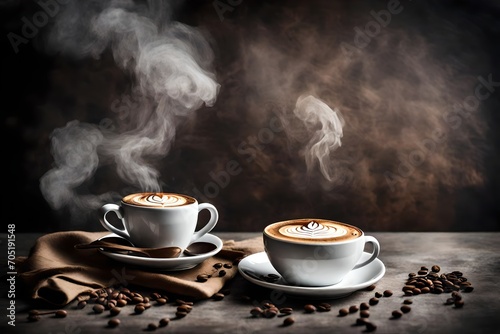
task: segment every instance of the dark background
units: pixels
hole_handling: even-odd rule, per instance
[[[369,12],[387,9],[387,1],[244,1],[216,9],[213,1],[187,1],[178,5],[172,15],[173,19],[203,29],[214,51],[213,68],[221,87],[215,106],[201,108],[179,122],[175,140],[167,156],[151,163],[160,171],[163,190],[189,194],[216,205],[221,215],[216,231],[260,231],[267,224],[278,220],[303,217],[319,217],[349,222],[369,231],[500,231],[499,198],[500,86],[461,124],[447,122],[444,117],[453,104],[473,95],[480,76],[500,83],[500,6],[494,1],[401,1],[402,10],[365,45],[347,56],[341,46],[343,42],[355,47],[356,30],[374,19]],[[49,206],[39,190],[39,179],[54,166],[49,142],[52,131],[73,120],[95,124],[116,118],[111,106],[117,101],[127,107],[121,96],[130,89],[134,77],[114,64],[112,53],[106,50],[99,58],[76,58],[48,51],[43,47],[57,14],[15,53],[7,36],[10,31],[21,35],[23,17],[31,18],[41,7],[34,1],[1,1],[2,43],[2,70],[1,74],[3,159],[2,222],[16,224],[16,231],[102,230],[93,210],[71,215],[68,207],[57,210]],[[270,141],[258,146],[251,159],[237,150],[243,142],[251,143],[276,115],[293,108],[298,96],[303,93],[312,94],[341,111],[346,121],[342,146],[330,157],[336,173],[333,181],[327,182],[317,169],[307,172],[302,154],[303,142],[285,131],[276,132]],[[92,179],[79,187],[78,193],[91,194],[113,191],[121,195],[139,189],[120,180],[110,166],[103,166]],[[232,160],[237,161],[242,171],[216,193],[204,192],[204,187]],[[407,174],[401,166],[438,130],[447,136]],[[387,180],[388,173],[401,176],[392,188]]]

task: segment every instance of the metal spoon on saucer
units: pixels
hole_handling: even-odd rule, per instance
[[[113,252],[129,252],[135,255],[154,258],[175,258],[181,256],[181,248],[177,247],[147,248],[134,247],[132,244],[123,238],[111,237],[94,241],[87,244],[78,244],[74,246],[77,249],[87,249],[98,248]],[[194,256],[204,254],[216,249],[217,246],[211,243],[203,242],[196,242],[188,246],[188,248],[184,250],[183,254],[187,256]]]

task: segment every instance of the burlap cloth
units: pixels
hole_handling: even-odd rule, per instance
[[[212,266],[216,263],[231,264],[237,259],[249,254],[262,251],[263,247],[261,237],[235,242],[231,240],[225,242],[222,250],[217,254],[191,269],[174,272],[165,272],[133,266],[118,262],[101,253],[96,249],[75,249],[74,244],[89,243],[110,233],[108,232],[94,232],[72,231],[52,233],[40,237],[32,248],[28,257],[18,257],[17,262],[18,278],[31,298],[62,306],[97,289],[115,285],[144,287],[172,293],[197,299],[204,299],[209,298],[219,291],[227,281],[233,278],[237,273],[237,265],[222,269],[226,271],[226,275],[220,277],[217,270]],[[198,282],[196,278],[200,274],[213,274],[206,282]]]

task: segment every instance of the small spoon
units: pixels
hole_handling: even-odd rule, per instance
[[[78,244],[74,246],[77,249],[85,249],[100,248],[108,251],[121,252],[125,251],[134,253],[138,255],[143,256],[155,258],[173,258],[178,257],[181,253],[181,249],[178,247],[149,248],[142,248],[124,245],[102,240],[97,240],[87,244]]]
[[[73,246],[77,249],[82,249],[101,248],[110,251],[121,252],[125,251],[134,253],[140,256],[143,256],[155,258],[174,258],[180,256],[182,250],[178,247],[147,248],[134,247],[130,242],[122,238],[110,237],[103,239],[94,241],[88,244],[80,244]],[[204,242],[196,242],[188,246],[188,248],[184,250],[183,254],[187,256],[195,256],[205,254],[214,250],[218,247],[212,243]]]

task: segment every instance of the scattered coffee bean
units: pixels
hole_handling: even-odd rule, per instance
[[[349,310],[345,308],[343,308],[339,310],[339,316],[345,316],[349,314]]]
[[[283,325],[285,326],[289,326],[295,323],[295,319],[292,317],[288,317],[283,320]]]
[[[177,307],[177,311],[181,312],[190,313],[192,309],[192,306],[186,304],[182,304],[184,305],[181,305]]]
[[[115,318],[108,320],[108,326],[113,328],[119,326],[121,322],[119,319]]]
[[[157,300],[156,298],[156,303],[159,305],[165,305],[167,302],[168,301],[164,298],[158,298]]]
[[[200,282],[206,282],[208,279],[208,275],[204,274],[201,274],[197,276],[197,281]]]
[[[165,327],[169,324],[170,320],[169,318],[162,318],[159,322],[159,327]]]
[[[370,316],[370,312],[367,310],[364,310],[360,311],[360,317],[364,318],[368,318]]]
[[[114,307],[110,309],[110,314],[111,316],[115,316],[119,314],[121,311],[122,310],[118,307]]]
[[[349,307],[349,313],[354,313],[358,311],[359,309],[357,305],[353,305]]]
[[[404,306],[401,306],[400,310],[404,313],[409,313],[411,311],[411,307],[407,305],[402,305]]]
[[[367,304],[369,303],[364,302],[360,304],[360,310],[367,310],[371,307]]]
[[[454,304],[455,308],[462,308],[464,305],[464,300],[462,299],[458,300],[455,300]]]
[[[104,312],[105,308],[103,305],[99,304],[95,304],[93,307],[93,311],[97,314]]]
[[[260,307],[255,307],[251,309],[250,312],[253,315],[251,316],[257,317],[262,315],[263,311]]]
[[[147,329],[151,331],[152,331],[156,330],[158,326],[156,324],[152,323],[150,323],[149,325],[148,323]]]
[[[394,310],[392,313],[392,316],[395,318],[400,318],[403,314],[402,312],[398,310]]]
[[[220,270],[218,275],[220,276],[218,277],[224,277],[226,275],[226,271],[224,270]]]
[[[186,317],[187,313],[188,312],[181,311],[177,311],[175,314],[177,318],[182,318]]]
[[[85,301],[80,301],[79,303],[78,301],[77,308],[79,309],[83,309],[87,304],[87,302]]]
[[[375,297],[380,298],[384,295],[383,294],[379,292],[376,292],[375,295]]]
[[[125,299],[121,299],[117,301],[117,305],[115,306],[122,307],[123,307],[127,305],[128,304],[126,300]]]
[[[272,318],[278,315],[279,311],[276,307],[271,307],[273,308],[268,308],[263,311],[263,316],[266,318]]]
[[[373,291],[376,287],[376,285],[374,284],[371,285],[365,288],[366,291]]]
[[[329,312],[331,309],[331,305],[327,303],[319,303],[321,304],[317,305],[317,310],[320,312]]]
[[[366,325],[368,322],[369,321],[365,318],[359,318],[357,319],[356,320],[356,325]]]
[[[290,307],[284,307],[279,310],[281,314],[291,314],[293,311],[294,310]]]
[[[224,294],[219,292],[219,293],[214,294],[212,297],[212,299],[216,301],[220,301],[220,300],[224,299],[225,295]]]
[[[366,325],[366,331],[368,332],[372,332],[376,330],[377,328],[378,327],[374,324],[370,322],[367,322]]]
[[[403,303],[408,305],[413,303],[414,302],[410,299],[405,299],[403,302]]]
[[[145,310],[145,308],[143,304],[138,304],[134,307],[134,311],[136,314],[140,314],[144,312]]]
[[[306,304],[304,307],[304,311],[307,313],[314,313],[316,311],[316,307],[314,305],[310,304]]]
[[[437,273],[442,269],[437,265],[433,265],[431,268],[432,272]]]
[[[393,292],[390,290],[386,290],[383,292],[383,296],[385,297],[389,297],[393,295]]]
[[[229,263],[225,263],[223,266],[225,267],[223,268],[230,269],[234,266],[233,265]]]
[[[369,304],[371,305],[375,305],[378,304],[379,300],[378,298],[374,297],[373,297],[369,300]]]
[[[447,305],[451,305],[455,303],[455,299],[453,298],[450,298],[446,299],[446,300],[444,304]]]
[[[223,267],[223,264],[221,263],[216,263],[212,266],[216,269],[219,269]]]

